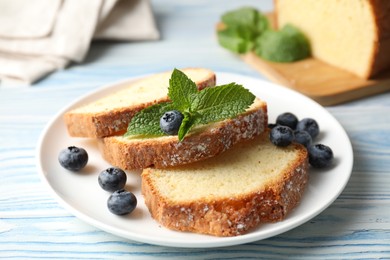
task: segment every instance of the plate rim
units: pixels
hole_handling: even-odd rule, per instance
[[[216,71],[217,81],[219,77],[231,77],[244,79],[241,81],[251,80],[273,86],[288,93],[292,93],[299,96],[312,105],[316,106],[322,110],[332,118],[342,131],[344,137],[348,144],[348,154],[350,155],[348,165],[348,173],[344,183],[332,197],[324,206],[293,223],[288,225],[283,225],[283,221],[276,222],[280,227],[277,232],[271,230],[268,235],[260,235],[255,232],[250,232],[243,235],[230,237],[218,237],[218,242],[203,242],[189,243],[173,239],[165,240],[150,237],[133,232],[129,237],[129,231],[121,230],[111,226],[81,212],[62,198],[54,188],[48,179],[44,171],[42,163],[42,146],[49,130],[54,126],[57,121],[62,119],[62,115],[79,103],[93,95],[97,95],[102,92],[108,89],[115,88],[115,91],[122,89],[128,83],[153,74],[154,73],[144,74],[139,76],[131,77],[103,85],[82,95],[66,105],[56,113],[51,118],[46,124],[39,137],[35,152],[36,164],[40,178],[48,189],[57,202],[73,215],[85,222],[100,229],[123,238],[145,243],[162,246],[189,248],[210,248],[230,246],[243,244],[265,239],[278,235],[293,229],[305,223],[318,215],[332,204],[339,196],[343,191],[348,183],[352,173],[353,165],[353,150],[351,142],[344,128],[333,115],[317,102],[302,94],[296,91],[275,83],[251,76],[228,72]]]

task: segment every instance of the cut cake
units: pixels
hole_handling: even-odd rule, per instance
[[[313,56],[327,63],[353,73],[362,78],[369,78],[376,75],[382,71],[390,68],[390,1],[386,0],[328,0],[324,1],[314,0],[274,0],[275,7],[276,21],[279,28],[288,23],[298,27],[309,38]]]
[[[207,160],[183,166],[163,169],[147,168],[142,171],[142,192],[152,217],[165,227],[175,230],[193,232],[219,236],[232,236],[241,235],[262,223],[281,221],[299,203],[308,180],[308,172],[307,151],[302,145],[294,143],[284,148],[277,147],[270,142],[267,134],[263,134],[252,140],[240,143],[224,153]]]
[[[69,135],[73,137],[86,137],[95,138],[109,136],[124,133],[132,117],[142,109],[159,102],[168,101],[168,91],[169,81],[172,71],[152,75],[135,81],[130,83],[128,87],[98,100],[72,110],[65,113],[64,118],[68,131]],[[215,73],[210,70],[202,68],[187,68],[181,70],[193,81],[194,81],[199,89],[211,86],[215,86],[216,78]]]
[[[151,138],[132,138],[121,136],[117,136],[107,137],[100,140],[99,146],[104,158],[111,164],[126,170],[139,169],[150,167],[163,168],[171,166],[180,165],[202,160],[212,157],[232,147],[237,143],[246,140],[251,139],[264,132],[267,128],[268,120],[266,103],[259,99],[255,99],[254,103],[243,113],[232,119],[228,119],[214,123],[196,127],[180,142],[177,135],[166,136]]]

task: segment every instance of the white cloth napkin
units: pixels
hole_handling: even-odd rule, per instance
[[[86,55],[93,39],[134,40],[155,40],[159,38],[159,33],[155,25],[153,14],[149,0],[20,0],[0,0],[0,79],[2,84],[11,82],[25,84],[31,84],[55,70],[62,69],[72,62],[82,62]]]

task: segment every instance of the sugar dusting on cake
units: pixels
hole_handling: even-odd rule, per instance
[[[260,134],[265,130],[264,122],[266,121],[264,117],[265,117],[263,109],[253,113],[249,113],[233,119],[227,120],[223,123],[213,127],[207,131],[212,135],[216,135],[218,138],[211,138],[209,134],[200,133],[204,134],[204,138],[196,138],[196,136],[189,137],[180,142],[175,143],[167,156],[163,156],[161,163],[163,167],[179,165],[194,161],[196,161],[214,156],[229,149],[238,142],[251,139]],[[211,148],[222,145],[222,149],[213,149]],[[216,144],[217,141],[220,145]]]

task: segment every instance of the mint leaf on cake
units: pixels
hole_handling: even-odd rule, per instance
[[[188,112],[184,112],[184,119],[179,131],[179,140],[182,140],[187,132],[196,124],[206,124],[219,121],[230,118],[232,118],[243,112],[253,103],[255,96],[242,86],[235,83],[228,84],[204,89],[193,96],[193,101],[190,105]]]
[[[173,110],[177,111],[183,115],[182,121],[177,130],[179,140],[182,141],[187,134],[195,125],[206,124],[232,118],[245,111],[255,100],[255,96],[242,86],[234,83],[208,88],[198,91],[195,84],[184,73],[176,69],[173,72],[169,81],[168,96],[173,101],[152,106],[145,109],[136,114],[129,124],[125,137],[139,136],[146,137],[161,136],[165,134],[160,127],[160,118],[167,112]]]
[[[160,128],[159,122],[161,115],[165,112],[173,109],[173,104],[168,102],[164,103],[156,104],[146,108],[139,112],[133,117],[128,126],[127,131],[124,136],[142,136],[150,136],[148,137],[155,136],[163,136],[164,132]]]
[[[201,91],[196,96],[191,106],[191,111],[196,111],[199,115],[199,123],[205,124],[233,117],[243,112],[253,103],[255,96],[250,92],[242,86],[235,83],[231,83],[229,84],[223,85],[212,88],[208,88]]]
[[[178,137],[180,141],[183,140],[186,135],[196,123],[199,118],[198,116],[197,118],[197,114],[192,114],[188,112],[184,112],[184,118],[179,128],[178,133]]]
[[[189,107],[190,107],[191,103],[191,98],[192,94],[197,94],[198,90],[195,83],[185,74],[181,70],[174,69],[172,73],[171,77],[169,81],[168,96],[172,101],[175,105],[178,110],[184,110]]]

